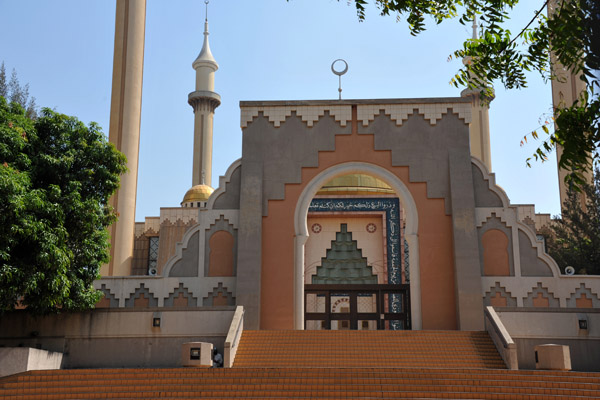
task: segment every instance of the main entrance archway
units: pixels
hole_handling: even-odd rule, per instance
[[[410,282],[410,308],[412,319],[412,329],[421,329],[422,325],[421,318],[421,299],[420,288],[418,230],[418,213],[413,197],[407,187],[396,175],[385,169],[372,164],[359,162],[349,162],[330,167],[312,179],[306,186],[300,196],[295,210],[294,221],[295,236],[294,275],[294,329],[304,329],[304,256],[305,244],[308,237],[307,215],[312,199],[320,188],[328,181],[339,176],[349,174],[367,174],[380,179],[389,185],[397,195],[404,210],[406,218],[406,222],[404,236],[411,250],[409,254]]]

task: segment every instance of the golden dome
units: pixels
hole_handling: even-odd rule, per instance
[[[186,193],[181,204],[187,203],[202,202],[207,201],[210,196],[214,191],[213,187],[203,184],[199,184],[201,185],[196,185],[189,189]]]
[[[332,179],[322,186],[316,195],[357,195],[380,194],[395,194],[394,190],[387,184],[383,181],[370,175],[360,174],[348,174]]]

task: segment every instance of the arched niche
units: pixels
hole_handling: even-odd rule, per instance
[[[390,186],[398,196],[405,213],[406,221],[404,236],[409,245],[410,291],[410,298],[412,325],[412,330],[421,330],[422,324],[418,234],[418,216],[416,204],[410,191],[398,176],[383,168],[369,163],[357,162],[350,162],[336,165],[323,171],[311,180],[306,186],[299,197],[294,214],[294,227],[295,231],[294,250],[294,329],[304,329],[304,246],[309,235],[307,223],[308,210],[312,200],[323,185],[330,180],[343,175],[360,173],[370,175],[382,180]]]

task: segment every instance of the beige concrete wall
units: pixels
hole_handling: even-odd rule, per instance
[[[496,311],[506,329],[516,344],[520,369],[535,369],[535,363],[534,346],[542,344],[561,344],[570,346],[572,366],[573,370],[584,371],[600,371],[600,318],[600,309],[573,309],[569,310],[555,309],[549,309],[542,311],[538,309],[524,308],[519,309],[497,308]],[[588,330],[579,329],[578,319],[587,319]]]
[[[223,307],[176,309],[157,308],[140,310],[130,309],[93,310],[86,312],[46,316],[35,319],[22,312],[14,312],[0,317],[0,345],[40,347],[45,350],[61,352],[65,355],[65,368],[86,367],[173,367],[180,366],[180,347],[182,343],[194,341],[211,342],[223,353],[223,344],[231,323],[235,307]],[[154,327],[152,323],[155,317],[160,318],[160,327]]]
[[[503,308],[496,309],[496,310],[506,328],[512,337],[525,338],[563,338],[567,339],[578,338],[600,339],[600,309],[573,309],[569,310],[555,309],[540,310],[538,309],[524,308],[517,310],[513,309],[509,311]],[[588,318],[588,330],[585,332],[579,329],[578,318]]]
[[[515,338],[514,340],[517,346],[519,369],[535,369],[535,346],[546,344],[556,344],[569,346],[572,370],[577,371],[600,372],[600,364],[600,340],[564,339],[554,339],[550,340],[546,339],[524,338]]]

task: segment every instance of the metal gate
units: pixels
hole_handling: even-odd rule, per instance
[[[353,284],[345,285],[341,284],[332,285],[310,284],[305,286],[304,297],[305,321],[305,329],[349,330],[380,330],[387,329],[396,330],[411,329],[410,323],[409,284],[381,284],[373,285]]]

